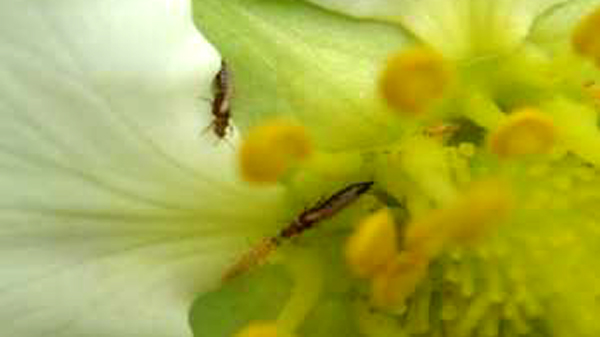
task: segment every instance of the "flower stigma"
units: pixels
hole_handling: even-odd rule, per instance
[[[278,83],[273,105],[282,109],[280,115],[292,116],[293,124],[265,117],[250,121],[238,155],[242,178],[247,181],[283,186],[288,196],[288,215],[260,241],[252,243],[218,290],[198,299],[198,313],[234,306],[245,317],[218,331],[217,336],[269,337],[274,336],[490,336],[570,336],[563,331],[577,331],[576,336],[600,335],[600,322],[589,317],[599,312],[600,275],[587,267],[594,259],[582,252],[595,250],[600,241],[599,189],[600,137],[598,130],[598,97],[591,93],[600,79],[595,63],[600,64],[600,8],[579,20],[559,46],[548,47],[537,44],[534,28],[521,44],[505,34],[500,41],[481,41],[480,31],[468,31],[475,41],[461,41],[460,54],[443,47],[431,24],[415,27],[407,46],[387,49],[367,71],[355,70],[361,80],[351,78],[353,62],[326,69],[332,56],[325,51],[322,64],[299,44],[290,43],[289,54],[277,49],[273,59],[307,60],[295,78],[286,67],[270,81]],[[273,287],[273,294],[246,301],[241,292],[252,287]],[[322,88],[310,81],[312,73],[327,72]],[[270,69],[276,62],[261,55],[255,63]],[[323,18],[334,14],[311,7],[305,12]],[[265,39],[268,24],[258,26],[255,33]],[[328,9],[336,9],[338,1],[322,1]],[[268,19],[272,7],[256,12]],[[269,308],[255,313],[252,304]],[[272,34],[284,45],[283,33]],[[564,280],[553,282],[559,269]],[[238,106],[255,98],[241,97]],[[397,22],[386,16],[383,26]],[[251,12],[253,5],[238,5]],[[366,23],[364,30],[379,29]],[[277,82],[279,75],[290,83]],[[353,23],[340,20],[344,28]],[[335,82],[332,90],[325,81]],[[425,32],[435,38],[427,41]]]

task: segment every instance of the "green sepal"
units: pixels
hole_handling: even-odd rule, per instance
[[[341,336],[360,337],[353,304],[357,294],[351,290],[351,280],[340,260],[341,256],[337,250],[338,244],[327,246],[323,244],[332,242],[324,239],[315,246],[300,248],[295,244],[288,243],[288,248],[280,247],[281,260],[271,264],[267,264],[250,271],[246,274],[227,282],[212,292],[205,293],[196,300],[191,312],[191,323],[196,337],[231,337],[251,323],[260,322],[276,323],[292,296],[297,281],[294,277],[294,264],[307,252],[324,260],[314,262],[321,266],[318,270],[306,269],[308,273],[320,273],[318,277],[323,277],[323,287],[318,298],[294,333],[297,337],[318,337]],[[320,270],[326,264],[327,270]],[[305,294],[308,298],[313,294]]]
[[[292,283],[284,267],[277,265],[267,265],[225,283],[213,292],[206,293],[196,300],[191,312],[191,323],[195,337],[231,337],[252,322],[261,321],[274,321],[285,304],[290,294]]]

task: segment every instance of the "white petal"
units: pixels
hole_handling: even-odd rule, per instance
[[[388,21],[398,22],[426,43],[442,51],[448,55],[456,57],[464,57],[476,53],[505,51],[519,44],[527,35],[536,18],[545,12],[570,0],[373,0],[307,0],[324,7],[352,16]]]
[[[190,336],[187,312],[194,295],[215,283],[228,259],[246,245],[250,237],[275,220],[267,210],[276,208],[279,194],[275,191],[258,194],[236,183],[231,146],[208,146],[215,140],[201,134],[210,121],[209,104],[211,82],[220,65],[219,55],[194,29],[187,0],[61,0],[57,1],[5,0],[0,5],[0,337],[173,337]]]

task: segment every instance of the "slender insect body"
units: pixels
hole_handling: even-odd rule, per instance
[[[304,211],[287,226],[281,230],[277,236],[266,238],[241,257],[223,276],[223,280],[227,280],[243,273],[249,269],[263,262],[268,256],[275,249],[286,240],[299,236],[307,230],[314,228],[316,224],[332,217],[336,214],[356,201],[371,188],[374,182],[362,182],[350,185],[336,193],[327,199]]]
[[[229,122],[230,115],[227,113],[228,114],[218,117],[219,118],[216,117],[211,124],[213,131],[216,136],[221,139],[225,138],[227,135],[227,129],[231,126]]]
[[[321,221],[334,215],[358,199],[363,194],[369,190],[373,184],[373,182],[363,182],[350,185],[336,193],[332,196],[314,207],[304,212],[301,216],[304,220],[313,221]]]
[[[313,207],[306,210],[299,215],[288,227],[284,228],[280,234],[281,238],[288,238],[298,235],[307,230],[310,229],[317,223],[332,217],[333,216],[358,199],[363,194],[369,190],[373,183],[371,182],[364,182],[350,185],[336,193],[327,199],[318,203]]]
[[[212,109],[213,121],[211,122],[210,127],[215,135],[220,139],[222,139],[227,136],[227,131],[231,126],[230,122],[231,114],[231,109],[230,104],[232,93],[232,89],[230,81],[231,76],[230,71],[226,63],[223,60],[221,69],[215,78],[214,83],[214,98],[212,104]]]

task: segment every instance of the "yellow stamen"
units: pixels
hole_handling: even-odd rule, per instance
[[[428,267],[428,262],[408,253],[402,253],[390,264],[386,270],[378,274],[373,278],[371,286],[371,300],[373,305],[377,307],[390,309],[402,305],[406,298],[412,294],[425,275]]]
[[[312,148],[309,137],[303,127],[282,121],[277,121],[264,125],[260,126],[250,131],[242,144],[239,156],[242,176],[246,181],[260,183],[271,183],[275,182],[292,166],[310,155]]]
[[[526,155],[547,153],[551,150],[556,140],[556,129],[551,119],[538,110],[533,108],[524,108],[509,115],[508,117],[490,137],[490,147],[492,152],[503,158]]]
[[[390,263],[398,252],[396,227],[392,215],[389,210],[383,209],[363,220],[348,241],[346,248],[346,258],[350,267],[355,274],[361,277],[369,277],[375,274]]]
[[[505,186],[495,179],[476,183],[461,197],[449,207],[434,211],[425,217],[409,225],[406,233],[404,250],[385,269],[374,276],[372,283],[372,300],[374,305],[387,308],[402,304],[405,299],[413,293],[418,284],[424,277],[429,264],[442,250],[448,243],[464,244],[469,243],[481,237],[489,231],[489,227],[504,217],[510,208],[510,196]]]
[[[511,208],[512,202],[512,196],[506,185],[502,182],[498,180],[485,180],[473,184],[463,197],[458,200],[447,212],[447,216],[446,220],[449,225],[446,230],[449,235],[449,238],[458,243],[465,243],[472,242],[479,239],[489,232],[490,228],[506,217]]]
[[[594,59],[597,63],[600,62],[600,7],[581,20],[573,32],[571,42],[574,50],[579,54]]]
[[[235,337],[282,337],[278,332],[277,325],[271,322],[253,322],[235,335]]]
[[[448,243],[467,243],[477,240],[489,231],[490,227],[506,216],[511,206],[511,196],[506,186],[497,180],[487,180],[476,183],[462,196],[447,208],[440,209],[432,212],[422,219],[416,221],[408,226],[405,238],[405,250],[425,260],[429,260],[437,256]]]
[[[388,62],[387,66],[381,76],[379,85],[381,93],[391,107],[400,112],[415,115],[421,113],[429,107],[436,100],[442,97],[450,82],[451,76],[451,72],[442,56],[431,50],[423,48],[420,48],[402,52],[391,57]]]

